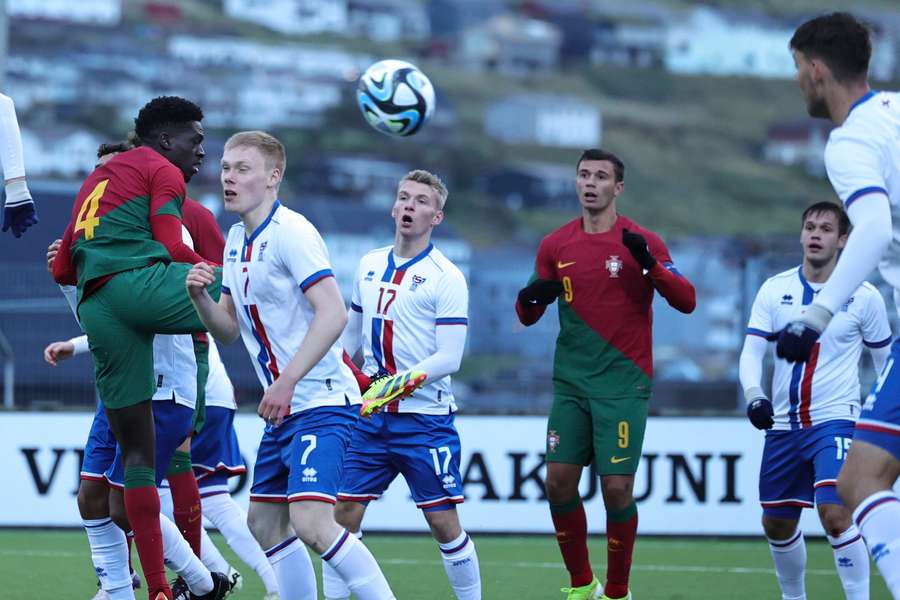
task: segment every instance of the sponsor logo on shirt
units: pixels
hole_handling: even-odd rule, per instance
[[[782,296],[781,303],[783,305],[792,305],[793,303],[793,296],[790,294],[786,294]]]
[[[236,262],[237,258],[238,251],[235,249],[231,249],[228,253],[228,255],[226,259],[226,262]]]
[[[371,269],[367,274],[364,279],[364,281],[369,281],[369,282],[373,280],[375,272]]]

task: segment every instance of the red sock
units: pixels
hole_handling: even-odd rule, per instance
[[[607,580],[603,592],[610,598],[623,598],[627,596],[630,571],[638,521],[636,504],[632,503],[629,507],[621,511],[608,511],[607,518],[608,563],[607,570]]]
[[[585,512],[580,497],[576,498],[568,503],[559,505],[550,504],[551,515],[556,534],[557,541],[567,570],[570,574],[571,585],[575,588],[590,584],[594,578],[589,559],[587,543],[587,525]]]
[[[145,467],[126,467],[124,501],[128,519],[134,533],[134,540],[141,563],[151,600],[158,600],[158,595],[162,594],[167,599],[172,599],[171,591],[166,580],[163,559],[163,542],[159,522],[160,504],[152,469]]]
[[[201,550],[201,529],[202,525],[201,512],[201,502],[198,485],[193,470],[167,475],[172,495],[174,519],[183,536],[188,542],[195,554],[199,559]]]

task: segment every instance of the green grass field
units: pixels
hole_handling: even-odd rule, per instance
[[[710,600],[773,599],[780,596],[764,540],[752,540],[646,538],[637,541],[631,587],[636,600]],[[3,600],[87,600],[97,591],[86,540],[82,531],[0,530],[0,579],[3,583]],[[557,588],[569,583],[552,536],[526,537],[475,536],[481,564],[484,600],[562,600]],[[435,544],[426,536],[370,536],[364,539],[380,561],[398,599],[453,600]],[[807,594],[811,600],[838,600],[844,597],[835,571],[831,552],[825,540],[815,539],[808,541]],[[233,597],[237,600],[261,599],[264,590],[257,576],[235,558],[217,533],[213,537],[226,556],[245,576],[245,587]],[[595,571],[603,575],[605,548],[599,537],[591,546]],[[873,567],[872,600],[890,599],[882,580]],[[138,600],[146,597],[143,593],[137,595]]]

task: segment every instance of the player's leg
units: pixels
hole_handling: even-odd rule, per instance
[[[302,422],[293,436],[290,462],[291,468],[288,481],[291,523],[298,536],[315,551],[339,574],[355,596],[361,600],[392,600],[394,595],[374,557],[364,544],[334,520],[334,507],[341,478],[342,462],[358,417],[357,408],[349,405],[345,407],[318,407],[291,418],[301,417]]]
[[[209,537],[205,530],[201,528],[201,551],[200,558],[205,567],[211,572],[215,572],[228,573],[230,578],[231,568],[227,561]],[[158,488],[158,492],[160,499],[161,509],[161,513],[174,523],[174,508],[171,491],[167,481],[163,481]]]
[[[766,434],[759,479],[759,496],[763,511],[762,523],[768,542],[782,596],[786,599],[805,599],[805,570],[807,554],[803,533],[797,526],[803,508],[813,508],[814,473],[812,464],[813,456],[803,454],[803,433],[799,431],[782,431],[768,430]]]
[[[599,584],[593,574],[589,559],[587,540],[587,522],[578,487],[584,465],[590,464],[593,459],[593,444],[590,408],[587,399],[556,394],[552,405],[547,428],[545,487],[557,540],[563,560],[570,577],[570,597],[583,592],[585,598],[589,598]]]
[[[866,400],[854,433],[854,440],[838,479],[838,490],[845,503],[853,512],[853,519],[866,541],[870,553],[895,599],[900,599],[900,499],[892,488],[900,473],[900,369],[895,368],[898,355],[896,345],[872,392]]]
[[[624,399],[592,399],[590,405],[596,470],[601,479],[601,490],[607,515],[607,578],[604,587],[605,598],[630,598],[628,586],[638,522],[638,510],[633,496],[634,476],[640,460],[647,417],[648,398],[635,397]]]
[[[291,443],[298,421],[298,415],[286,419],[279,427],[267,426],[258,449],[250,493],[250,503],[247,520],[250,531],[263,549],[274,573],[282,600],[315,600],[316,594],[315,573],[306,547],[297,537],[291,526],[287,500],[287,489]]]
[[[202,524],[201,505],[199,489],[193,470],[190,451],[191,441],[188,436],[175,451],[168,465],[166,477],[169,483],[173,506],[173,519],[182,535],[186,539],[197,556],[201,556],[201,540]]]
[[[815,486],[815,500],[821,522],[833,550],[836,568],[841,581],[845,596],[849,600],[868,600],[870,586],[868,553],[861,534],[852,520],[851,513],[838,496],[836,488],[837,478],[852,440],[854,423],[848,420],[834,420],[817,425],[807,431],[808,445],[812,445]]]

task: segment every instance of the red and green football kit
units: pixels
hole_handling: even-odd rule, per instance
[[[674,267],[666,246],[658,235],[619,215],[611,231],[591,234],[584,232],[580,216],[543,238],[537,253],[535,278],[562,281],[564,291],[559,299],[560,332],[557,339],[554,363],[554,402],[548,422],[547,461],[586,465],[593,461],[599,474],[634,474],[639,462],[652,384],[652,303],[654,291],[658,291],[677,311],[692,312],[695,302],[694,287]],[[646,274],[622,242],[622,229],[643,235],[656,264]],[[522,324],[531,325],[542,316],[546,307],[538,305],[523,306],[517,302],[516,310]]]
[[[155,387],[153,372],[152,343],[155,333],[176,334],[201,332],[205,329],[190,301],[185,286],[186,275],[191,265],[205,260],[182,242],[182,206],[185,196],[184,178],[180,170],[151,148],[138,148],[116,156],[88,176],[77,195],[61,247],[53,265],[54,277],[59,284],[77,285],[79,319],[86,334],[95,363],[97,388],[107,408],[123,408],[152,398]],[[220,289],[218,283],[209,290],[217,296]]]

